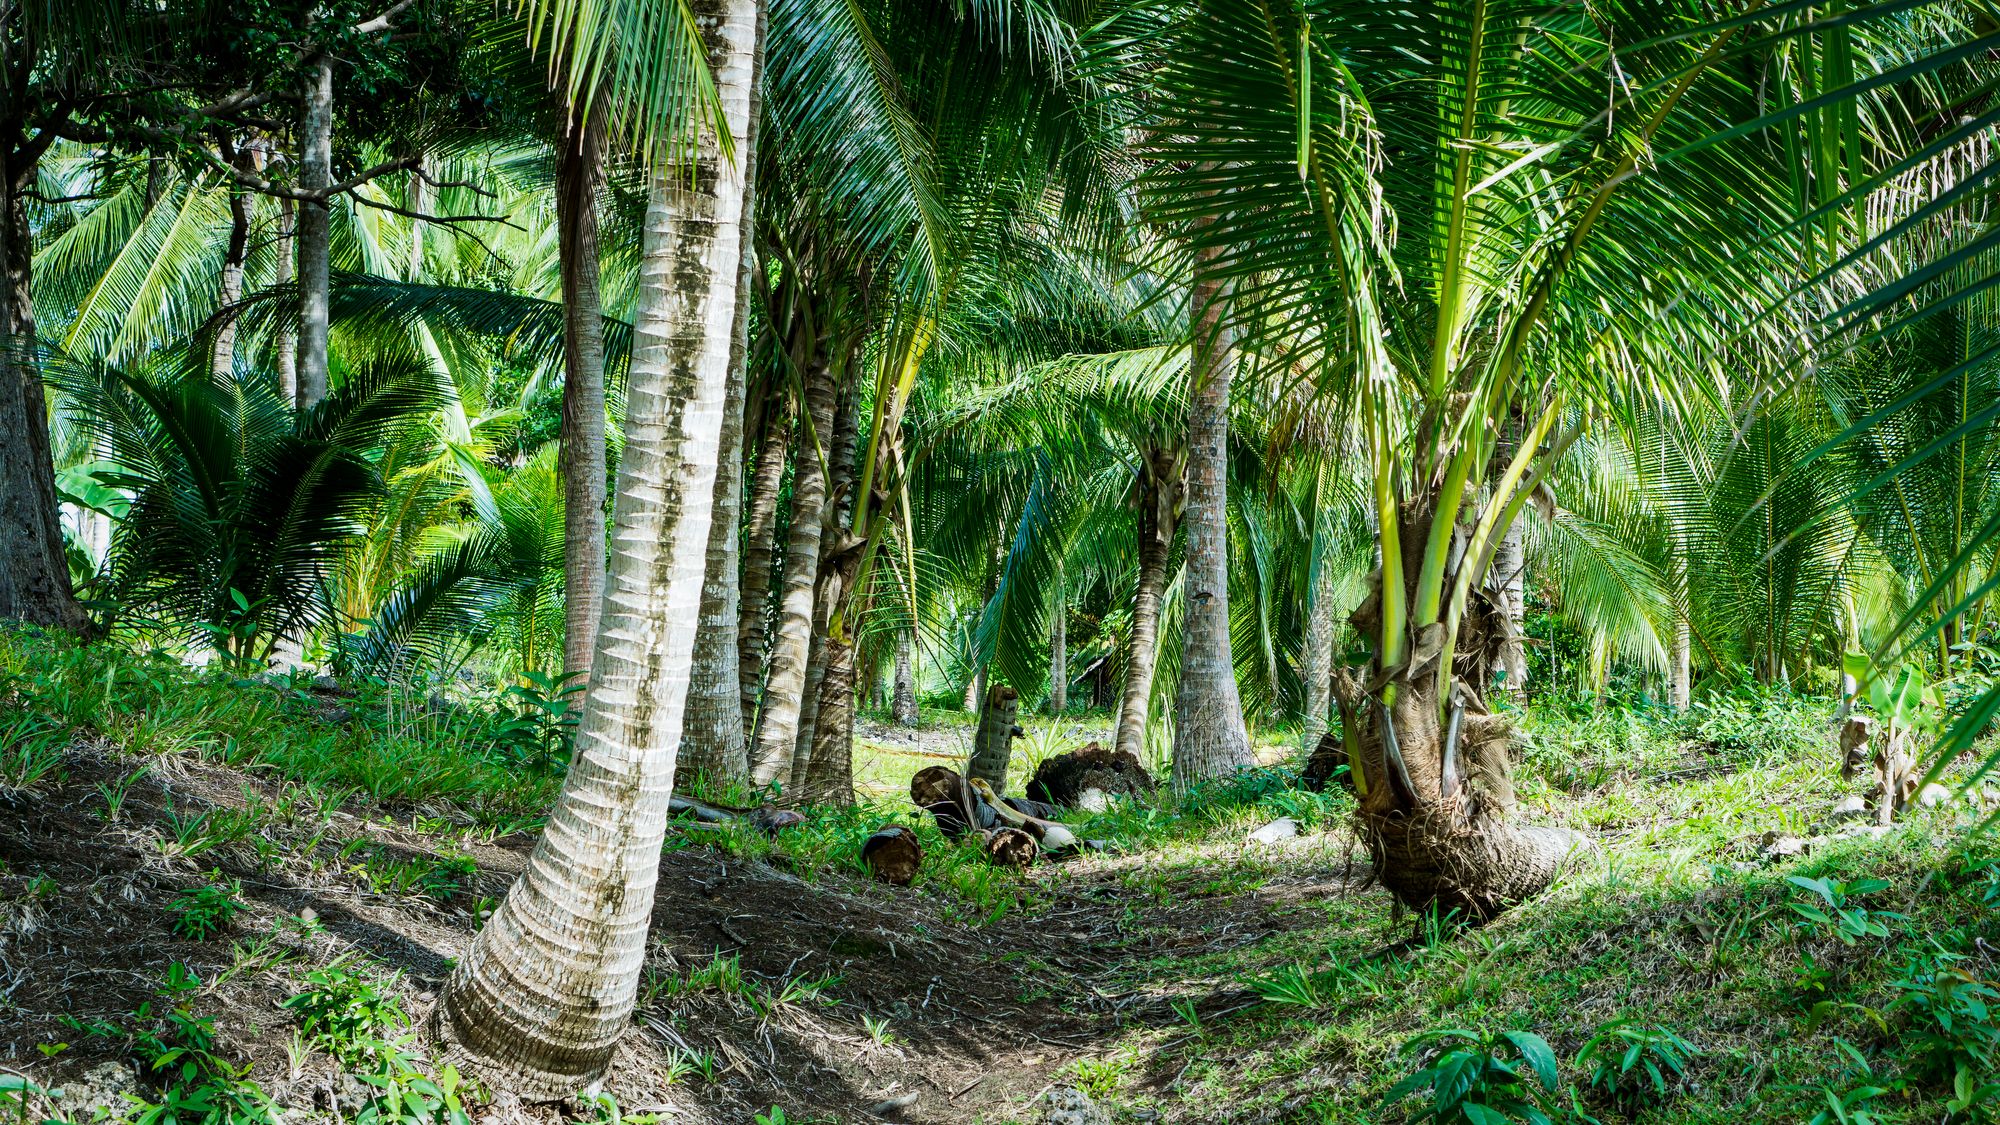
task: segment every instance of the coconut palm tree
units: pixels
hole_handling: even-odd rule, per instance
[[[696,134],[688,171],[657,151],[647,231],[604,615],[572,765],[546,830],[527,867],[448,981],[440,1005],[442,1026],[501,1083],[545,1096],[572,1092],[601,1074],[636,1002],[683,719],[704,574],[722,414],[732,350],[744,240],[747,234],[745,154],[759,8],[755,0],[725,0],[705,6],[699,26],[721,113]],[[576,42],[596,43],[605,29],[586,24],[573,29]]]

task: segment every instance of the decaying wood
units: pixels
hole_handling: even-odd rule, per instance
[[[1025,788],[1029,798],[1067,808],[1076,807],[1078,797],[1087,790],[1096,789],[1108,795],[1138,796],[1154,792],[1154,781],[1135,755],[1128,751],[1114,750],[1093,742],[1083,748],[1043,759]]]
[[[967,772],[968,778],[985,781],[997,792],[1005,791],[1012,741],[1024,733],[1018,725],[1019,696],[1016,690],[1006,685],[995,685],[986,694],[980,722]]]
[[[1035,861],[1039,853],[1039,846],[1033,836],[1023,829],[1003,826],[985,833],[982,849],[990,861],[997,866],[1028,867]]]
[[[877,880],[900,886],[909,885],[922,865],[923,851],[914,830],[904,825],[889,825],[877,830],[864,843],[860,853]]]
[[[1078,841],[1074,834],[1061,824],[1027,815],[1012,807],[998,798],[984,779],[975,777],[969,782],[972,787],[999,818],[1008,826],[1026,831],[1033,836],[1042,850],[1052,856],[1072,851],[1077,847]]]
[[[794,810],[781,809],[769,804],[750,809],[703,802],[676,793],[670,800],[670,816],[689,815],[701,824],[720,825],[742,820],[765,834],[774,836],[778,831],[804,823],[806,819],[804,815]]]

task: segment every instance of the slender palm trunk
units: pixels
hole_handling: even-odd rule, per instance
[[[1006,550],[1006,519],[1003,511],[996,531],[982,595],[981,608],[982,615],[996,594]],[[977,715],[983,708],[988,686],[988,664],[982,660],[976,667],[967,685],[963,699],[963,709]]]
[[[912,650],[911,633],[906,630],[898,634],[896,645],[892,705],[892,719],[899,726],[912,727],[918,724],[919,716],[915,690]]]
[[[791,516],[778,614],[755,743],[751,753],[752,783],[759,788],[775,783],[785,787],[790,781],[811,655],[815,601],[826,490],[826,471],[820,455],[833,429],[835,388],[833,372],[823,357],[808,366],[805,375],[805,407],[812,424],[812,439],[801,443],[794,470]]]
[[[1068,662],[1066,630],[1067,620],[1067,606],[1062,569],[1059,563],[1051,627],[1050,688],[1048,699],[1048,710],[1053,715],[1060,716],[1067,711]]]
[[[822,803],[852,803],[851,780],[814,776],[809,767],[815,757],[824,754],[820,734],[821,715],[851,738],[853,667],[851,620],[841,625],[843,636],[831,635],[846,613],[860,544],[849,528],[852,519],[855,448],[858,441],[854,383],[849,379],[840,394],[829,452],[827,502],[824,508],[819,550],[819,576],[815,592],[814,627],[806,684],[802,697],[792,772],[800,800]],[[829,692],[825,686],[830,663],[845,661],[845,689]],[[857,358],[850,353],[843,368],[852,371]],[[839,712],[848,712],[844,725]]]
[[[771,584],[781,560],[777,552],[778,506],[791,435],[789,399],[776,391],[768,406],[763,437],[749,483],[737,638],[742,719],[745,732],[757,729],[759,694],[763,679],[766,634],[769,621]]]
[[[318,405],[328,394],[328,329],[330,286],[330,201],[323,198],[303,201],[299,214],[297,239],[299,298],[299,321],[297,405],[306,410]],[[333,57],[322,52],[307,62],[303,114],[300,127],[301,155],[299,185],[309,191],[325,191],[332,183],[331,152],[333,101]]]
[[[213,346],[211,369],[218,378],[227,378],[233,373],[237,319],[231,308],[242,298],[244,268],[249,236],[249,198],[243,190],[231,188],[229,198],[230,228],[219,279],[218,298],[223,320],[217,328]],[[249,166],[249,152],[240,149],[234,162],[241,169]]]
[[[1227,516],[1227,444],[1230,398],[1236,359],[1230,331],[1223,322],[1224,288],[1203,270],[1204,256],[1198,253],[1192,299],[1195,335],[1189,400],[1185,596],[1182,657],[1176,702],[1173,777],[1177,789],[1254,765],[1233,665],[1229,614]]]
[[[1152,448],[1141,452],[1146,462],[1140,472],[1137,526],[1138,569],[1133,611],[1131,639],[1114,748],[1143,758],[1158,651],[1159,618],[1167,579],[1167,566],[1175,532],[1182,476],[1176,452]]]
[[[1691,700],[1691,640],[1689,626],[1685,619],[1677,616],[1673,631],[1671,660],[1672,660],[1670,693],[1672,706],[1677,709],[1685,709]],[[1843,683],[1843,699],[1851,698],[1852,690],[1845,677]]]
[[[605,518],[606,460],[604,371],[596,195],[602,176],[604,141],[598,116],[591,116],[581,129],[572,124],[558,142],[556,201],[559,257],[564,309],[564,378],[559,454],[564,501],[565,575],[564,669],[588,681],[603,603],[605,564]]]
[[[851,623],[839,633],[829,633],[823,642],[824,663],[817,691],[817,704],[812,743],[798,790],[799,800],[812,804],[848,806],[856,803],[852,775],[852,750],[855,695],[856,652]]]
[[[289,284],[295,280],[297,255],[296,234],[296,203],[288,198],[279,198],[278,204],[275,281],[279,286]],[[279,398],[285,403],[296,404],[298,395],[297,336],[294,323],[288,318],[279,327],[275,343],[275,361]]]
[[[1525,641],[1525,573],[1527,561],[1524,543],[1524,525],[1517,519],[1496,544],[1491,571],[1485,584],[1503,604],[1509,631],[1500,643],[1498,665],[1501,690],[1517,696],[1524,694],[1529,683]]]
[[[1336,574],[1332,562],[1323,551],[1316,551],[1312,560],[1305,634],[1300,668],[1304,708],[1301,732],[1301,746],[1304,753],[1311,755],[1328,729],[1332,697],[1333,649],[1338,625],[1334,600]]]
[[[629,1027],[645,954],[703,584],[721,416],[728,377],[742,241],[746,228],[743,162],[723,160],[716,136],[703,136],[698,174],[685,178],[661,169],[649,208],[606,610],[573,762],[549,824],[528,865],[447,983],[439,1010],[442,1025],[479,1061],[488,1081],[530,1098],[573,1093],[602,1075],[620,1035]],[[703,24],[727,129],[745,136],[758,4],[753,0],[708,0]]]
[[[81,630],[88,622],[71,589],[60,525],[44,389],[35,357],[35,323],[31,292],[33,245],[21,191],[33,183],[34,170],[0,166],[0,333],[0,513],[0,617],[45,626]]]

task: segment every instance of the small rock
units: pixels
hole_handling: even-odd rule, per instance
[[[1036,1103],[1035,1125],[1112,1125],[1112,1117],[1098,1106],[1082,1091],[1069,1087],[1058,1087],[1048,1091]]]
[[[1918,795],[1918,803],[1924,807],[1931,808],[1949,802],[1953,796],[1952,791],[1945,786],[1935,783],[1924,785]]]
[[[352,1118],[368,1105],[376,1091],[370,1086],[352,1074],[342,1073],[334,1094],[334,1105],[343,1116]]]
[[[88,1121],[97,1116],[93,1111],[103,1109],[114,1119],[132,1110],[132,1104],[123,1096],[128,1093],[136,1094],[140,1092],[139,1074],[135,1068],[124,1062],[113,1061],[100,1064],[86,1071],[79,1077],[63,1083],[59,1092],[62,1115],[71,1121]]]
[[[1271,844],[1296,837],[1299,833],[1299,825],[1295,819],[1288,817],[1281,817],[1270,822],[1250,833],[1248,838],[1250,842],[1258,844]]]
[[[1866,836],[1872,838],[1879,839],[1889,834],[1892,830],[1891,826],[1872,824],[1848,824],[1839,829],[1836,834],[1842,837],[1853,837]]]
[[[1766,833],[1763,842],[1762,856],[1768,861],[1786,858],[1795,858],[1805,855],[1809,849],[1807,841],[1798,837],[1773,833]]]
[[[1836,803],[1829,814],[1831,821],[1840,822],[1863,818],[1869,814],[1866,800],[1861,795],[1850,795]]]

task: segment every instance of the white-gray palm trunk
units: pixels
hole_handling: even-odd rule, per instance
[[[835,390],[832,373],[822,358],[807,369],[805,383],[806,411],[811,421],[812,435],[800,435],[793,479],[793,498],[779,605],[755,742],[751,752],[751,774],[753,786],[790,785],[811,658],[811,648],[827,480],[822,451],[827,449],[834,422]]]
[[[1322,550],[1314,552],[1300,671],[1303,690],[1303,712],[1301,730],[1301,747],[1309,755],[1328,729],[1331,698],[1333,649],[1337,627],[1335,596],[1337,575],[1331,558]]]
[[[560,272],[564,307],[564,379],[559,454],[564,503],[565,574],[564,669],[586,682],[591,668],[602,608],[605,564],[605,395],[596,196],[602,173],[604,138],[594,116],[582,129],[566,128],[559,142],[556,202]]]
[[[644,957],[681,729],[705,566],[720,426],[734,332],[734,309],[746,219],[743,162],[723,160],[716,136],[704,133],[696,176],[658,169],[648,216],[605,610],[573,763],[550,821],[526,868],[448,982],[440,1011],[452,1039],[477,1059],[486,1080],[529,1098],[569,1094],[600,1077],[631,1018]],[[727,129],[746,136],[758,5],[754,0],[698,1]]]
[[[1195,337],[1190,379],[1184,588],[1183,653],[1177,691],[1172,773],[1177,789],[1254,765],[1232,659],[1228,594],[1227,465],[1228,415],[1235,363],[1232,337],[1222,318],[1224,295],[1221,284],[1204,276],[1202,255],[1198,255],[1192,298]]]
[[[779,388],[771,391],[775,397],[767,407],[763,438],[748,483],[737,643],[742,719],[745,732],[756,730],[770,612],[770,593],[780,558],[777,548],[778,503],[789,450],[790,424],[790,403]]]
[[[906,630],[898,635],[895,656],[894,678],[892,692],[892,719],[898,726],[915,727],[920,722],[916,697],[912,652],[911,633]]]

